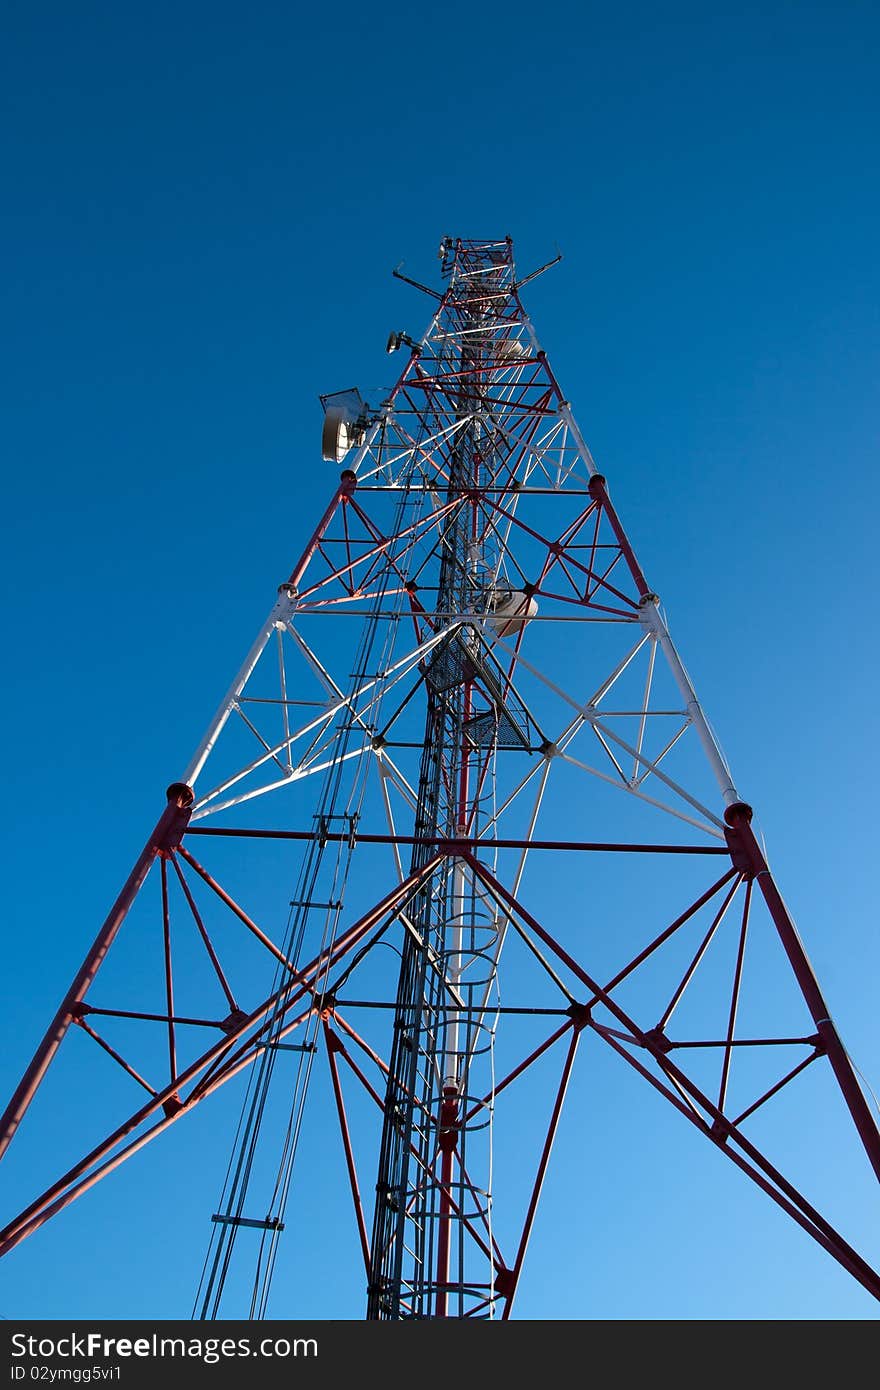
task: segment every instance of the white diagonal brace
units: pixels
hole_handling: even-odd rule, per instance
[[[280,624],[286,624],[294,611],[295,603],[286,590],[282,590],[216,713],[181,780],[192,788],[196,780],[250,677],[264,649],[273,629]]]
[[[656,636],[665,655],[673,676],[685,701],[685,707],[699,738],[720,788],[725,804],[729,806],[738,803],[741,799],[733,782],[732,775],[717,741],[700,704],[692,683],[679,657],[664,618],[660,611],[658,597],[652,593],[642,599],[640,605],[640,618],[647,629]]]

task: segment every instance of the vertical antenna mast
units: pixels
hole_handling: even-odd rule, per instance
[[[491,1260],[486,1260],[482,1281],[460,1266],[464,1245],[456,1228],[474,1201],[464,1177],[465,1105],[472,1086],[489,1089],[492,1075],[472,1076],[476,1056],[485,1062],[493,1031],[484,1006],[493,992],[495,927],[480,904],[466,863],[453,853],[425,880],[403,945],[385,1109],[371,1254],[372,1277],[368,1316],[377,1318],[462,1316],[494,1299]],[[439,329],[443,343],[439,356],[451,376],[450,396],[458,423],[443,496],[447,510],[440,532],[435,622],[450,629],[426,668],[427,716],[416,813],[412,871],[422,866],[435,843],[479,836],[481,792],[498,750],[492,741],[473,741],[468,726],[479,659],[479,634],[496,595],[495,576],[477,503],[481,487],[492,487],[497,468],[492,435],[485,427],[486,380],[494,368],[503,307],[514,285],[510,242],[477,245],[458,243]],[[487,1215],[491,1201],[487,1172],[480,1175],[478,1200]],[[490,973],[473,968],[478,958],[491,963]]]

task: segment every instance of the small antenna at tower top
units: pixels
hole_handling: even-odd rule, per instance
[[[521,279],[517,280],[515,287],[517,291],[523,286],[541,275],[562,261],[563,257],[557,246],[557,255],[551,260],[541,266],[537,269]]]

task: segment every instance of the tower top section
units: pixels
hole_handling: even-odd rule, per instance
[[[477,289],[482,284],[491,285],[498,290],[506,283],[512,285],[515,278],[512,238],[507,237],[502,240],[468,240],[446,236],[441,241],[439,249],[441,264],[441,273],[455,282],[472,282]]]
[[[431,288],[395,270],[394,275],[435,300],[434,316],[419,340],[402,331],[391,331],[386,348],[391,355],[405,345],[411,352],[396,382],[380,405],[369,405],[353,388],[321,397],[326,415],[322,443],[323,459],[336,463],[344,461],[360,483],[399,485],[420,480],[433,488],[449,486],[450,459],[470,447],[486,478],[515,489],[540,480],[554,488],[586,485],[597,470],[521,302],[520,287],[562,259],[560,255],[523,278],[517,278],[512,239],[468,240],[446,236],[439,242],[442,288]],[[531,446],[523,454],[524,435]]]

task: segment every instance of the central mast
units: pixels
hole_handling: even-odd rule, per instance
[[[473,1059],[486,1053],[492,1039],[484,1017],[494,978],[496,925],[480,907],[463,860],[449,856],[428,879],[416,899],[403,944],[381,1146],[372,1247],[368,1317],[389,1319],[462,1316],[470,1306],[493,1299],[490,1260],[485,1283],[466,1283],[456,1257],[455,1227],[476,1200],[487,1215],[491,1197],[484,1181],[477,1195],[463,1176],[463,1108]],[[437,841],[477,834],[480,792],[494,747],[482,747],[469,726],[478,645],[472,624],[484,625],[496,599],[495,570],[476,504],[483,473],[492,476],[491,443],[482,422],[484,349],[492,342],[496,307],[507,298],[513,273],[510,243],[460,245],[452,267],[446,318],[450,326],[446,345],[460,427],[443,500],[450,509],[439,534],[439,572],[436,595],[423,595],[413,585],[410,599],[434,610],[437,630],[450,630],[426,669],[427,714],[416,811],[412,871],[434,855]],[[476,1123],[485,1130],[489,1117],[483,1114]],[[477,958],[488,969],[472,970]]]

